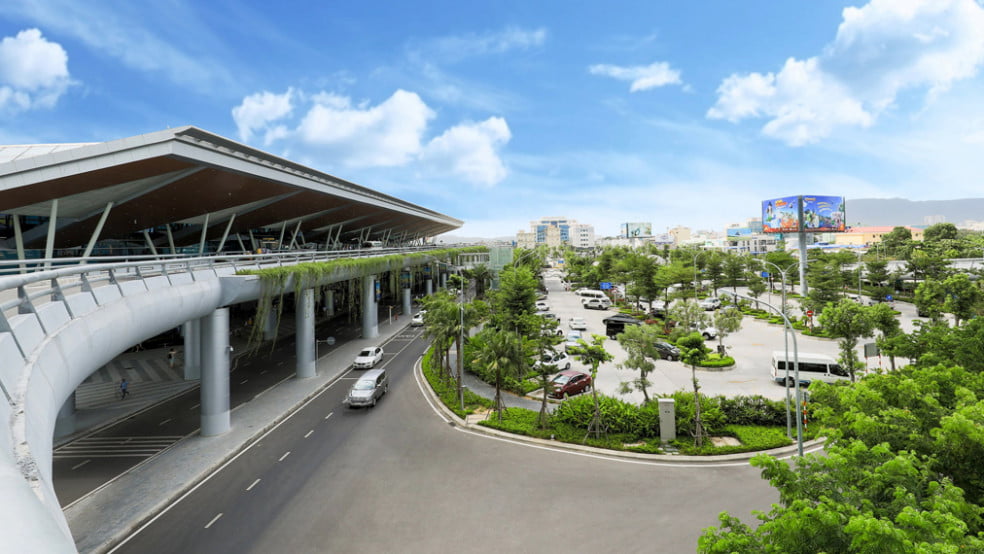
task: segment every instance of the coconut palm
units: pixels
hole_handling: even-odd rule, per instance
[[[527,362],[522,339],[517,333],[511,331],[492,328],[488,328],[479,333],[478,349],[472,362],[482,367],[493,376],[495,389],[494,408],[500,421],[502,417],[502,411],[504,407],[501,394],[502,385],[507,378],[519,375],[524,369]]]

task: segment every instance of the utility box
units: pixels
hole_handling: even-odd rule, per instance
[[[658,398],[658,406],[661,443],[665,444],[676,439],[675,416],[675,401],[671,398]]]

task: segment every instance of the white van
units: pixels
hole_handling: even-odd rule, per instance
[[[607,295],[603,292],[599,290],[581,289],[577,289],[576,293],[580,298],[582,305],[588,300],[594,298],[601,300],[609,301]]]
[[[799,353],[796,357],[791,350],[788,355],[789,367],[789,381],[786,383],[786,353],[782,351],[774,351],[772,357],[772,364],[771,375],[776,383],[782,385],[793,386],[797,359],[799,368],[799,381],[801,385],[809,385],[811,381],[818,380],[830,383],[850,378],[848,372],[840,367],[834,358],[826,355],[810,353]]]

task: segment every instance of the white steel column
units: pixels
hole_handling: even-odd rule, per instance
[[[201,319],[202,373],[200,392],[201,400],[201,435],[206,436],[213,436],[222,434],[230,430],[230,397],[229,382],[230,358],[229,335],[229,308],[220,308]]]
[[[166,223],[165,226],[168,242],[172,255],[176,253],[176,249],[173,238],[172,232],[169,223]]]
[[[97,242],[102,229],[113,205],[112,200],[106,205],[87,246],[83,254],[82,258],[88,258],[92,251],[96,242]]]
[[[301,291],[295,302],[296,343],[296,373],[298,378],[307,378],[316,376],[315,353],[315,313],[314,290],[309,288]]]
[[[203,255],[209,223],[210,214],[206,212],[205,219],[203,225],[200,239],[200,243],[198,252],[199,256]]]
[[[379,336],[377,322],[378,312],[378,308],[375,296],[375,289],[376,275],[363,276],[362,320],[362,337],[367,339]]]
[[[50,260],[53,256],[53,249],[58,208],[58,200],[56,197],[52,202],[49,220],[48,222],[46,246],[45,253],[45,259]],[[50,261],[45,263],[45,269],[50,269],[51,265]]]
[[[148,230],[144,230],[143,233],[146,242],[153,256],[158,256],[158,253],[154,244],[150,237]]]
[[[20,216],[15,214],[13,216],[16,250],[17,250],[18,259],[22,261],[25,259],[23,236],[20,224]],[[26,271],[26,264],[20,264],[20,269],[22,273]]]
[[[225,229],[216,252],[217,253],[221,252],[227,239],[229,233],[234,222],[236,215],[237,214],[233,213]]]

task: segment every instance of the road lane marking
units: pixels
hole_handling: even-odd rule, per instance
[[[250,491],[254,486],[258,484],[261,480],[262,479],[258,478],[244,490],[249,491]]]
[[[171,421],[172,421],[172,418],[167,418],[158,424],[158,426],[162,426]]]
[[[189,408],[189,411],[194,410],[200,407],[200,403],[198,403]]]
[[[218,513],[212,520],[207,523],[204,527],[206,529],[210,528],[210,526],[214,524],[218,519],[222,517],[223,513]]]
[[[246,379],[240,382],[241,385],[246,384],[248,381],[248,379]]]
[[[286,457],[290,455],[290,453],[292,452],[288,451],[280,457],[278,461],[283,461]]]
[[[86,459],[86,460],[72,467],[71,469],[74,470],[78,469],[87,464],[92,460],[90,459]]]
[[[332,412],[330,413],[323,418],[326,420],[327,420],[332,416],[334,412]]]
[[[262,370],[260,373],[260,375],[262,375],[266,373],[267,373],[268,370]]]
[[[305,439],[309,437],[309,436],[313,434],[314,430],[309,430],[304,436]]]

